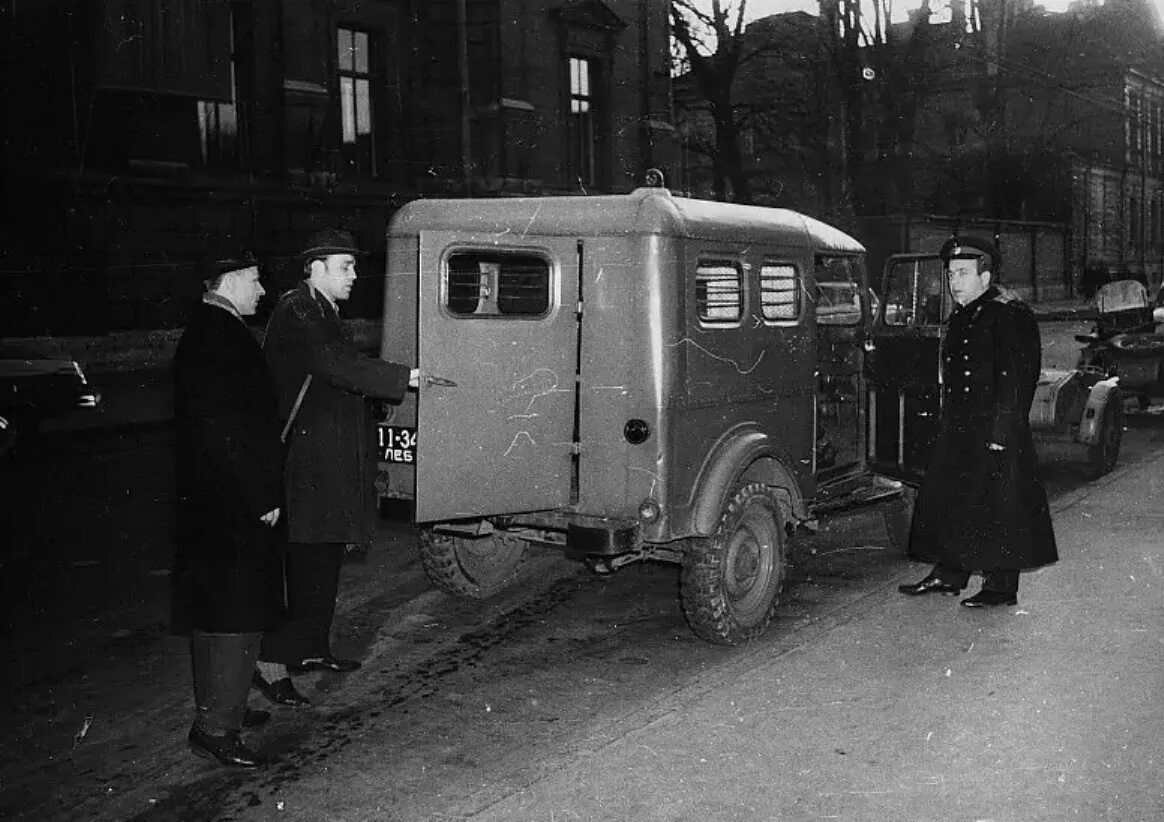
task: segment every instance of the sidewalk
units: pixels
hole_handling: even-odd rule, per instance
[[[675,694],[609,744],[602,743],[494,803],[474,820],[517,820],[741,820],[1152,820],[1164,818],[1164,649],[1160,635],[1164,618],[1164,463],[1164,454],[1062,497],[1053,507],[1062,561],[1023,578],[1018,607],[982,612],[961,609],[954,598],[905,599],[888,587],[872,593],[854,613],[837,619],[831,630],[783,656],[748,659],[748,666]]]

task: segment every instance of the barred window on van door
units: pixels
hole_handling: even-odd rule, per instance
[[[794,321],[799,319],[801,311],[801,289],[797,270],[794,266],[785,264],[766,264],[761,267],[760,274],[761,309],[764,320],[781,321]]]
[[[734,263],[717,263],[701,264],[696,273],[696,308],[699,319],[707,323],[736,322],[742,317],[743,303],[742,280],[740,268]]]
[[[460,252],[450,256],[447,263],[443,303],[448,312],[458,317],[540,317],[547,314],[550,306],[551,269],[548,260],[535,254],[483,252]]]

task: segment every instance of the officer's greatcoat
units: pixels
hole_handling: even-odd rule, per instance
[[[359,543],[372,539],[376,521],[374,422],[368,408],[367,396],[400,402],[407,391],[410,368],[364,355],[347,334],[335,307],[306,282],[281,297],[269,321],[263,349],[278,389],[280,414],[287,420],[306,376],[313,377],[293,421],[288,445],[287,484],[289,542],[297,543]]]
[[[1041,367],[1041,345],[1037,323],[1029,307],[991,287],[975,301],[956,309],[949,319],[942,355],[943,399],[941,431],[917,501],[910,540],[910,556],[974,572],[1030,569],[1057,561],[1057,551],[1045,490],[1037,473],[1037,459],[1028,417]],[[990,451],[988,442],[1006,446],[1004,451]]]

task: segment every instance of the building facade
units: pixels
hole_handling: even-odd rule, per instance
[[[895,227],[925,224],[955,231],[1006,225],[994,233],[1003,247],[1004,267],[1030,296],[1050,300],[1090,292],[1097,282],[1131,276],[1157,288],[1164,278],[1164,40],[1157,9],[1145,0],[1080,3],[1066,13],[1050,13],[1033,4],[981,0],[975,21],[918,13],[895,25],[880,49],[865,49],[861,135],[846,134],[835,69],[829,67],[821,29],[804,13],[778,14],[750,25],[748,49],[772,48],[742,71],[735,89],[741,116],[753,108],[781,112],[777,126],[748,131],[745,152],[764,198],[846,225],[845,207],[855,219],[853,230],[868,246],[885,252],[927,249],[886,246],[886,239],[916,236]],[[684,180],[696,196],[708,196],[707,169],[690,145],[707,141],[710,125],[694,93],[678,94],[676,105],[684,146]],[[1065,236],[1061,271],[1026,264],[1049,235]],[[858,170],[850,175],[844,167],[851,141],[860,141]],[[838,179],[849,193],[837,198]]]
[[[307,232],[326,225],[353,229],[369,253],[352,299],[357,312],[369,317],[379,311],[386,222],[399,205],[421,196],[493,196],[618,192],[635,188],[647,168],[671,169],[677,155],[671,118],[667,0],[266,0],[6,0],[2,32],[9,72],[3,100],[4,186],[1,335],[86,333],[179,325],[199,287],[193,273],[199,258],[229,240],[254,248],[275,285],[290,285],[301,273],[296,255]]]

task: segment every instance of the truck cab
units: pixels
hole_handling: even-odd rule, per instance
[[[459,595],[485,597],[509,584],[528,544],[555,545],[606,573],[635,560],[660,560],[682,564],[681,595],[685,615],[696,634],[710,641],[738,645],[760,634],[773,616],[784,574],[788,535],[826,512],[901,496],[902,484],[869,471],[870,418],[865,361],[872,307],[862,244],[835,228],[793,211],[682,198],[657,187],[622,195],[416,201],[403,207],[390,222],[382,356],[419,365],[420,389],[380,423],[380,496],[412,501],[426,572],[440,588]]]

